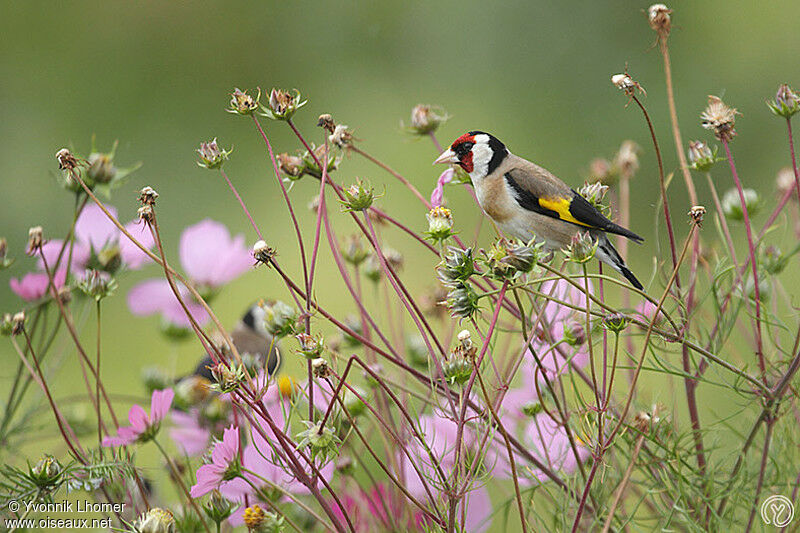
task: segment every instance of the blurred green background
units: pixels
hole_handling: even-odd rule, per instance
[[[417,103],[441,104],[453,118],[437,133],[443,145],[468,129],[484,129],[502,138],[513,152],[537,161],[573,185],[581,184],[591,158],[613,156],[623,139],[633,139],[643,148],[640,171],[633,184],[632,228],[649,240],[644,248],[632,247],[629,261],[643,280],[651,277],[658,193],[655,158],[641,114],[609,83],[610,76],[626,68],[647,90],[646,102],[661,141],[668,173],[678,169],[670,133],[660,55],[640,2],[507,2],[500,4],[461,0],[389,2],[72,2],[67,6],[42,1],[3,2],[0,36],[0,233],[8,238],[14,267],[0,274],[0,312],[15,312],[21,304],[8,287],[8,277],[21,275],[34,265],[23,253],[28,227],[41,224],[51,238],[66,233],[73,199],[57,185],[55,151],[66,145],[86,155],[94,134],[101,150],[120,140],[116,162],[122,167],[141,161],[144,165],[112,199],[124,222],[135,215],[135,191],[148,184],[161,194],[158,207],[171,259],[177,264],[177,242],[182,228],[208,216],[226,223],[234,233],[245,232],[249,244],[255,240],[243,215],[218,174],[197,168],[194,150],[200,142],[217,136],[222,146],[236,148],[226,168],[284,263],[297,268],[294,236],[262,142],[250,121],[225,113],[232,88],[298,88],[310,101],[295,120],[312,141],[322,139],[315,120],[324,111],[353,128],[363,148],[406,175],[426,196],[439,172],[429,164],[437,153],[426,139],[414,141],[399,128]],[[764,105],[781,82],[797,83],[800,2],[720,2],[673,2],[672,55],[679,117],[685,141],[710,138],[697,119],[708,94],[718,94],[741,111],[734,151],[744,184],[759,190],[768,205],[773,204],[775,171],[789,162],[783,125]],[[157,363],[178,373],[194,366],[199,349],[195,342],[173,345],[158,335],[159,319],[130,316],[123,297],[136,280],[159,275],[152,266],[123,278],[117,296],[105,302],[106,378],[120,392],[142,394],[138,378],[141,366]],[[344,161],[334,177],[346,184],[361,176],[387,191],[379,203],[416,229],[425,229],[424,211],[408,192],[377,168],[354,156]],[[233,282],[213,303],[221,318],[232,325],[247,304],[262,296],[287,297],[275,273],[257,270]],[[460,230],[469,236],[479,215],[464,189],[448,188],[446,194]],[[417,289],[433,286],[433,255],[407,255],[406,276]],[[318,187],[308,179],[296,185],[291,193],[311,239],[311,215],[304,207]],[[283,124],[263,121],[277,151],[295,151],[300,145]],[[686,230],[681,219],[689,207],[681,177],[671,187],[671,203],[682,235]],[[5,389],[17,361],[7,342],[0,344],[0,382]],[[349,310],[334,301],[341,288],[338,283],[319,283],[317,296],[338,311]],[[68,357],[59,386],[67,393],[80,378],[74,360]],[[715,171],[721,194],[732,184],[729,173],[720,165]],[[390,231],[386,239],[402,250],[414,249],[407,238]],[[702,204],[712,205],[703,177],[696,177]],[[319,279],[331,278],[333,271],[326,253]],[[481,244],[487,246],[490,234],[485,231]]]

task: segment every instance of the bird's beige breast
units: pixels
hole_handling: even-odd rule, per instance
[[[483,211],[497,223],[502,224],[511,220],[519,207],[508,191],[505,181],[502,177],[483,178],[481,185],[476,188],[476,195]]]

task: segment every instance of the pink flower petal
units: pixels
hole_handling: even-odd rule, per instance
[[[152,425],[162,420],[170,408],[175,394],[171,388],[170,389],[158,390],[153,391],[151,398],[151,408],[150,421]]]
[[[101,250],[107,243],[118,240],[120,233],[118,229],[95,203],[90,203],[84,208],[75,225],[75,235],[78,240],[92,247],[97,251]],[[109,212],[116,218],[117,216],[117,210],[111,206],[106,206]]]
[[[186,455],[191,456],[195,456],[204,452],[208,446],[209,441],[211,434],[209,430],[200,426],[198,422],[196,414],[191,414],[178,411],[172,411],[171,415],[173,426],[169,433],[170,436],[177,446],[183,450]]]
[[[183,267],[186,272],[193,281],[215,287],[234,279],[249,268],[253,262],[250,251],[244,244],[243,235],[232,240],[226,226],[209,218],[185,229],[180,240],[180,256]]]
[[[66,268],[67,260],[69,253],[69,243],[65,248],[60,262],[57,261],[64,241],[60,240],[52,240],[45,243],[42,248],[42,253],[47,263],[47,268],[52,271],[58,262],[59,269]],[[83,270],[86,266],[90,258],[91,252],[90,247],[76,240],[72,247],[72,266],[71,268],[73,272]],[[38,268],[44,270],[44,263],[40,257],[37,262]]]
[[[454,174],[454,168],[448,168],[442,172],[437,180],[437,184],[432,193],[430,198],[430,202],[434,207],[442,205],[444,185],[452,181]]]
[[[41,272],[30,272],[21,279],[13,278],[9,279],[9,286],[14,293],[25,301],[34,301],[40,299],[48,292],[49,284],[49,279],[47,273]],[[53,283],[57,289],[63,287],[66,279],[66,269],[59,269],[54,276]]]
[[[151,314],[160,313],[165,320],[179,327],[190,328],[190,322],[166,279],[151,279],[138,284],[129,291],[127,299],[129,308],[133,314],[140,316],[146,316]],[[208,322],[209,318],[203,307],[188,296],[188,290],[178,283],[178,290],[185,303],[187,308],[194,318],[201,326]]]
[[[119,246],[120,254],[125,265],[132,269],[138,269],[143,265],[153,260],[148,256],[125,235],[120,235]],[[149,249],[153,249],[155,244],[152,233],[148,227],[143,224],[135,222],[131,222],[125,225],[126,230],[143,245]]]
[[[149,418],[143,408],[137,404],[134,404],[130,409],[128,418],[132,428],[137,432],[140,433],[144,432],[147,428],[149,424]]]

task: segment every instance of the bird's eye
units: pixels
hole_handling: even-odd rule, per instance
[[[455,150],[454,150],[459,157],[463,157],[465,155],[474,147],[474,143],[470,142],[463,142],[455,147]]]

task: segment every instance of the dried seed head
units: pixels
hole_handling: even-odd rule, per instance
[[[143,206],[144,205],[154,206],[157,199],[159,195],[152,187],[146,186],[140,190],[139,195],[139,200]]]
[[[603,211],[606,207],[603,203],[605,197],[608,191],[609,187],[599,182],[592,183],[585,183],[577,192],[582,196],[591,204],[595,207]]]
[[[691,208],[688,214],[690,218],[690,222],[693,223],[699,227],[701,227],[706,213],[706,208],[700,205],[696,205]]]
[[[253,255],[257,263],[269,265],[276,254],[275,250],[267,245],[265,241],[259,239],[253,246]]]
[[[11,335],[14,336],[18,335],[23,332],[26,315],[24,311],[19,311],[12,316],[11,321]]]
[[[323,379],[330,377],[332,373],[327,361],[323,358],[315,358],[311,360],[311,363],[313,374],[316,378]]]
[[[724,142],[730,142],[736,134],[734,127],[735,123],[735,116],[739,114],[737,110],[728,106],[718,97],[713,95],[709,95],[707,106],[700,116],[702,120],[702,126],[706,129],[712,130],[717,139]]]
[[[231,99],[229,105],[228,112],[241,115],[251,115],[258,107],[261,93],[259,88],[256,98],[254,98],[245,91],[235,88],[231,95]]]
[[[137,210],[137,218],[138,220],[147,224],[151,224],[155,221],[155,217],[153,207],[150,205],[144,205]]]
[[[329,114],[323,114],[319,116],[317,126],[325,129],[328,133],[333,134],[336,127],[336,125],[331,115]]]
[[[630,178],[634,175],[639,168],[638,154],[641,150],[637,143],[631,140],[627,140],[622,143],[614,161],[615,166],[623,177]]]
[[[198,165],[207,169],[218,169],[227,160],[231,152],[220,148],[217,142],[217,138],[215,138],[209,142],[204,142],[200,144],[200,148],[196,150],[200,156],[200,161],[198,161]]]
[[[340,124],[335,126],[334,130],[328,138],[330,142],[342,148],[352,143],[353,137],[351,132],[346,125]]]
[[[419,135],[425,135],[433,132],[444,122],[449,118],[444,110],[438,107],[431,106],[427,105],[419,104],[412,109],[409,130],[413,133]]]
[[[92,269],[87,269],[78,285],[82,292],[98,301],[112,294],[116,290],[117,284],[115,280],[106,272],[102,272]]]
[[[464,348],[468,349],[472,347],[471,335],[470,331],[465,329],[460,332],[457,337],[458,340]]]
[[[794,173],[791,167],[783,167],[778,173],[776,177],[776,186],[779,193],[782,196],[786,195],[795,188],[796,182]],[[795,201],[797,200],[796,195],[791,198]]]
[[[41,249],[44,243],[43,234],[43,229],[40,225],[29,229],[28,241],[26,249],[26,253],[31,256],[37,254]]]
[[[72,171],[79,166],[79,162],[75,156],[67,148],[63,148],[56,153],[56,158],[58,162],[60,170]]]
[[[272,88],[267,107],[262,106],[262,114],[268,118],[275,120],[289,120],[296,112],[299,109],[305,105],[308,101],[302,101],[300,93],[295,89],[294,96],[287,91]]]
[[[611,83],[628,96],[632,98],[637,90],[642,94],[646,94],[646,93],[641,85],[630,77],[627,72],[619,74],[616,74],[611,77]]]
[[[657,32],[662,39],[666,39],[670,32],[671,26],[671,16],[672,10],[663,4],[653,4],[648,9],[648,21],[651,28]]]
[[[298,156],[294,156],[287,153],[282,153],[277,155],[280,171],[287,176],[291,178],[299,178],[303,173],[305,165],[303,159]]]
[[[595,255],[598,243],[588,232],[579,232],[572,237],[571,243],[567,249],[563,250],[568,260],[579,264],[589,262]]]
[[[341,251],[343,258],[348,262],[355,266],[358,266],[366,260],[369,255],[369,251],[365,246],[360,234],[353,234],[345,239]]]
[[[91,182],[105,184],[110,182],[116,177],[118,169],[113,164],[113,154],[99,153],[96,152],[89,155],[88,162],[88,167],[86,171],[87,176]]]
[[[404,264],[404,258],[402,254],[398,251],[392,248],[387,246],[383,250],[384,257],[388,265],[393,271],[398,272],[403,268]]]
[[[299,347],[297,351],[307,359],[312,360],[318,358],[323,353],[324,347],[324,341],[322,335],[315,336],[305,333],[301,333],[295,336],[299,343]]]

